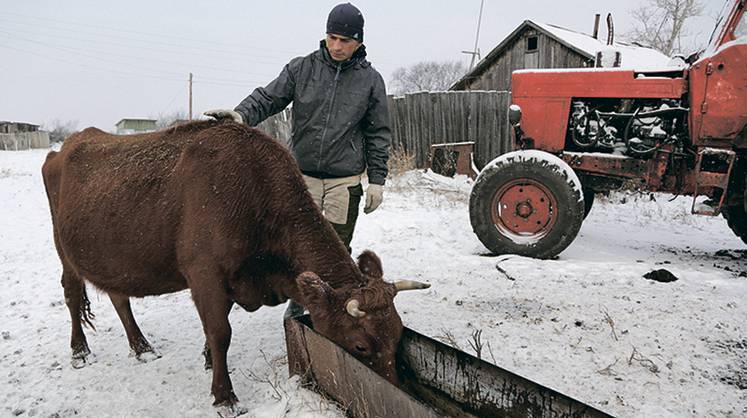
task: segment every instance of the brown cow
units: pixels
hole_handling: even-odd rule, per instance
[[[155,353],[132,316],[129,299],[190,289],[206,335],[206,365],[213,364],[212,393],[216,404],[235,415],[241,413],[227,369],[226,356],[231,336],[228,314],[234,302],[249,311],[286,302],[290,297],[308,308],[316,329],[394,383],[398,380],[393,362],[403,326],[392,301],[398,291],[426,286],[416,282],[385,283],[379,258],[371,252],[364,252],[355,263],[308,193],[294,159],[283,146],[261,132],[232,122],[202,121],[148,134],[115,136],[91,127],[67,139],[59,152],[50,152],[42,170],[52,215],[55,242],[63,268],[62,281],[66,302],[72,318],[71,344],[74,367],[83,367],[90,352],[81,324],[91,318],[84,280],[108,294],[124,326],[131,348],[138,357]]]

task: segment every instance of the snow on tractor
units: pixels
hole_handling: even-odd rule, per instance
[[[591,209],[595,194],[619,188],[631,181],[643,190],[693,196],[692,213],[715,216],[722,214],[733,231],[747,244],[747,194],[745,190],[747,167],[747,16],[744,12],[746,0],[729,0],[705,50],[683,59],[680,67],[653,71],[607,68],[515,71],[512,76],[512,104],[508,110],[516,150],[500,156],[486,165],[477,178],[470,195],[470,218],[474,232],[488,249],[497,254],[511,253],[540,258],[555,257],[574,240],[586,215]]]

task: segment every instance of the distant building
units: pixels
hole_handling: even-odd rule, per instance
[[[39,129],[39,125],[27,123],[20,122],[0,121],[0,133],[11,134],[11,133],[28,132],[37,132]]]
[[[0,121],[0,150],[26,150],[32,148],[49,148],[50,144],[49,133],[45,131],[40,131],[38,125],[20,122]]]
[[[667,67],[670,58],[654,49],[634,44],[614,42],[612,46],[607,46],[606,42],[589,35],[562,28],[554,25],[536,23],[530,20],[526,20],[498,45],[467,74],[452,86],[449,90],[488,90],[511,91],[511,75],[513,71],[525,69],[574,68],[594,67],[597,54],[601,51],[607,52],[611,49],[621,53],[616,66],[640,70]]]
[[[151,132],[157,130],[156,124],[156,120],[152,119],[121,119],[116,125],[116,134],[129,134]]]

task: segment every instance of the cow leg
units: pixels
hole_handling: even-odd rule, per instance
[[[161,357],[153,348],[142,333],[132,313],[130,302],[128,297],[120,295],[108,294],[124,328],[128,339],[129,345],[136,358],[141,362],[145,362],[159,358]]]
[[[71,331],[72,367],[77,369],[83,367],[90,362],[89,356],[91,353],[84,333],[82,327],[82,317],[86,312],[88,301],[85,290],[85,283],[79,278],[69,269],[63,267],[63,272],[61,281],[64,291],[65,301],[71,317],[72,330]]]
[[[202,354],[204,358],[204,366],[205,370],[211,370],[212,368],[212,363],[210,346],[209,345],[207,339],[205,341],[203,350]]]
[[[197,277],[193,275],[188,275],[191,282],[199,283],[199,286],[190,286],[192,290],[192,295],[202,323],[210,355],[213,373],[211,392],[214,397],[214,405],[222,409],[221,415],[227,413],[234,416],[247,412],[242,408],[237,407],[238,399],[233,391],[227,365],[227,353],[229,346],[232,332],[228,318],[233,303],[222,286],[220,278],[216,275],[201,275]]]

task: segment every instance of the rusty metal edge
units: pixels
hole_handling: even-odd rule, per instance
[[[430,393],[420,393],[431,399],[444,395],[468,408],[459,416],[522,416],[564,418],[589,417],[612,417],[606,413],[554,390],[446,345],[405,327],[398,361],[404,362],[404,366]],[[308,316],[286,319],[284,323],[290,375],[299,375],[305,383],[314,385],[314,389],[332,398],[355,417],[407,417],[414,418],[443,416],[435,409],[425,404],[388,382],[342,349],[310,328]],[[451,363],[453,367],[444,366],[444,362]]]
[[[442,416],[434,410],[388,382],[344,350],[310,328],[304,321],[308,321],[307,317],[285,319],[284,323],[290,375],[300,375],[303,382],[313,385],[312,389],[320,392],[333,399],[352,416],[362,418],[388,418],[392,417],[423,418],[434,418]]]
[[[561,393],[454,348],[409,329],[405,328],[402,339],[400,358],[420,383],[448,396],[465,407],[468,412],[481,416],[523,416],[560,418],[591,417],[611,417],[611,415]]]

